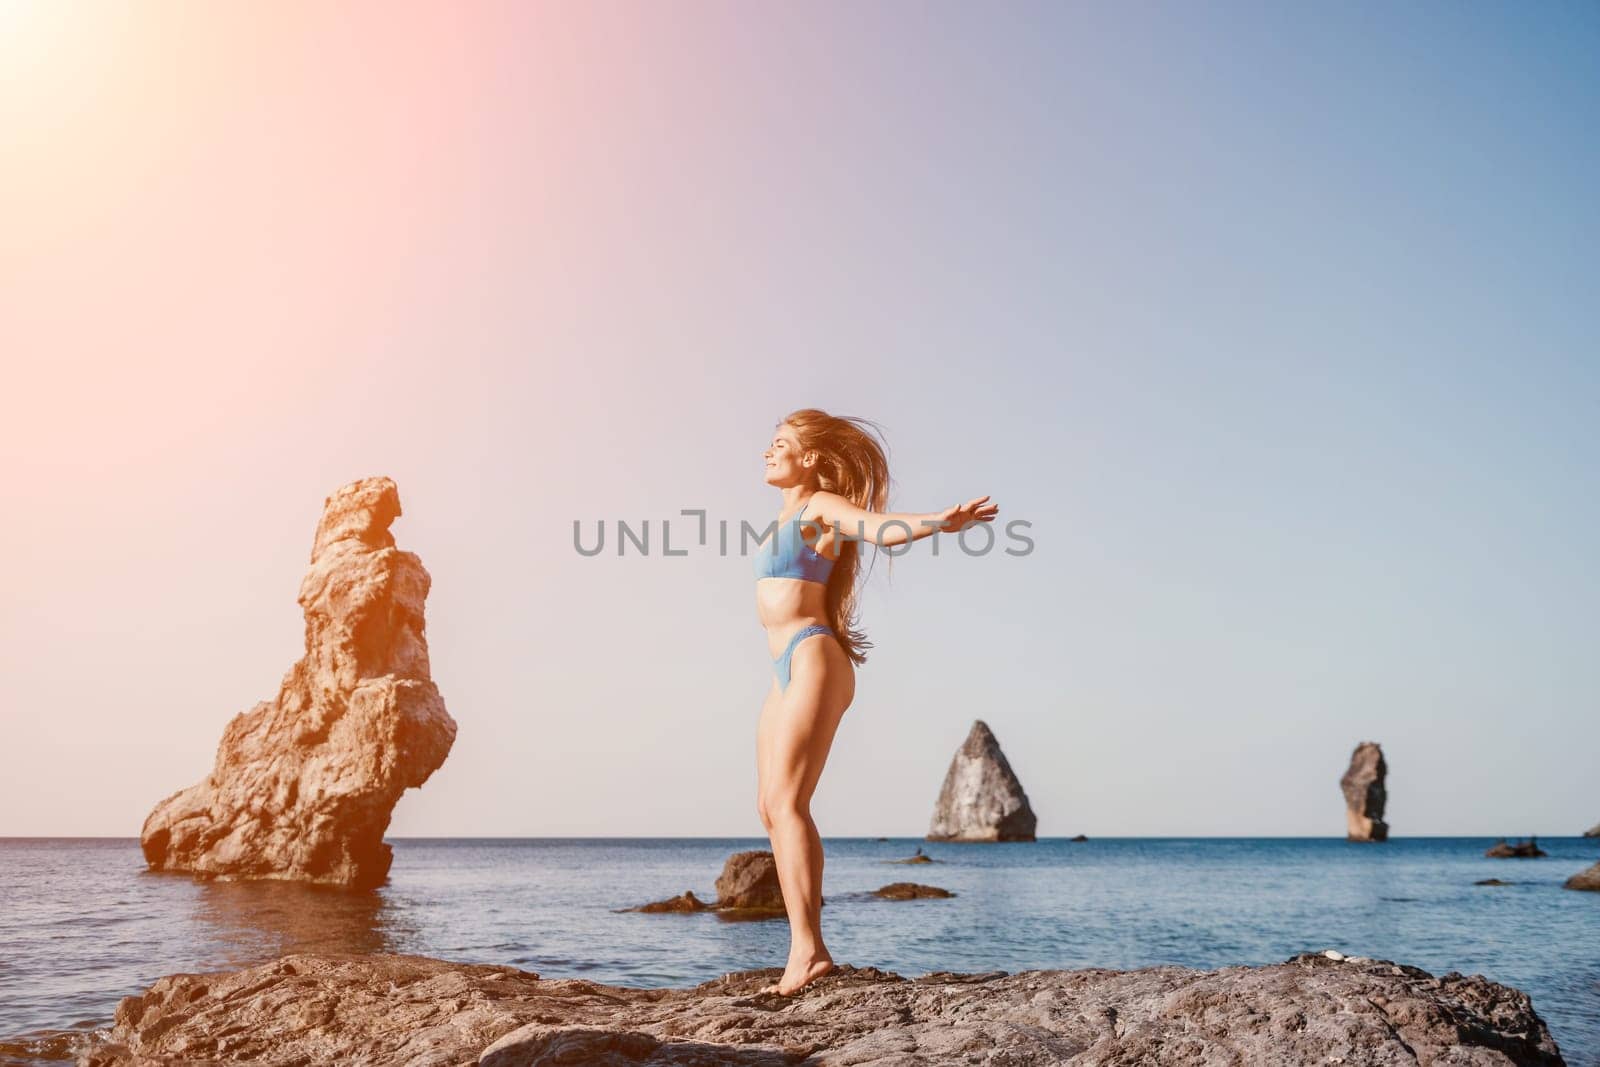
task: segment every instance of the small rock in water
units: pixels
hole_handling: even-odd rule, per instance
[[[688,891],[675,898],[614,910],[622,912],[681,913],[714,912],[721,918],[741,921],[782,917],[787,914],[773,854],[765,849],[737,852],[728,858],[716,882],[718,897],[715,903],[707,903]],[[819,906],[826,906],[825,899]]]
[[[661,913],[665,912],[682,913],[711,910],[712,906],[702,901],[691,891],[686,891],[680,896],[661,901],[654,902],[630,908],[618,909],[622,911],[633,911],[649,913]]]
[[[1502,838],[1493,846],[1485,852],[1485,856],[1491,858],[1535,858],[1548,856],[1546,852],[1538,847],[1536,837],[1531,837],[1526,841],[1520,841],[1513,843],[1508,843]]]
[[[954,893],[939,887],[907,882],[896,882],[882,887],[874,891],[874,895],[888,899],[903,900],[926,898],[945,898],[954,897]]]
[[[1564,888],[1577,890],[1600,891],[1600,863],[1597,863],[1589,868],[1572,876],[1565,881]]]
[[[887,860],[882,862],[907,864],[916,863],[927,863],[936,862],[933,858],[925,854],[919,845],[912,857],[894,860]]]
[[[729,857],[722,873],[717,879],[718,907],[784,913],[785,907],[773,853],[767,850],[751,850],[736,853]]]

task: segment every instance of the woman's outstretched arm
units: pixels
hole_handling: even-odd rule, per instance
[[[957,532],[970,523],[994,521],[999,505],[988,504],[988,495],[937,512],[923,513],[872,512],[861,508],[838,494],[828,491],[817,491],[810,500],[814,513],[808,521],[831,528],[837,526],[842,536],[886,547],[900,545],[926,537],[936,532]]]

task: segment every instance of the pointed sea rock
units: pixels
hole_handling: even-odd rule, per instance
[[[431,579],[417,555],[397,549],[388,527],[401,512],[396,484],[386,476],[353,481],[326,499],[298,599],[305,617],[305,655],[288,670],[275,697],[235,716],[224,731],[212,771],[204,780],[162,800],[144,822],[140,842],[150,870],[187,872],[224,880],[260,878],[295,880],[351,888],[371,888],[386,880],[393,853],[382,838],[403,790],[420,786],[443,764],[457,730],[431,677],[423,614]]]
[[[1023,789],[989,727],[981,720],[976,720],[964,742],[953,758],[937,801],[926,840],[981,841],[1035,841],[1036,819]]]
[[[1388,827],[1383,818],[1386,796],[1385,784],[1387,768],[1380,746],[1377,742],[1363,741],[1354,750],[1349,765],[1340,782],[1347,806],[1347,840],[1359,842],[1380,842],[1388,839]]]

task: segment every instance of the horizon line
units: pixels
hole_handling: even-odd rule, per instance
[[[1567,834],[1541,834],[1511,835],[1494,833],[1389,835],[1386,841],[1349,841],[1347,836],[1332,834],[1115,834],[1092,836],[1085,834],[1086,841],[1104,840],[1334,840],[1357,844],[1380,844],[1399,839],[1465,839],[1510,837],[1591,840],[1596,839],[1579,832]],[[383,841],[469,840],[504,841],[555,840],[765,840],[759,835],[617,835],[595,834],[493,835],[384,835]],[[912,840],[932,844],[1024,844],[1055,840],[1073,842],[1074,836],[1050,835],[1021,840],[929,839],[923,835],[890,834],[886,835],[822,835],[822,840]],[[43,835],[0,835],[0,841],[89,840],[114,841],[140,841],[137,835],[47,834]]]

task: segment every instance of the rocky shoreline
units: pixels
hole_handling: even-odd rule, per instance
[[[1562,1064],[1561,1053],[1525,993],[1478,976],[1431,975],[1414,967],[1329,953],[1299,955],[1281,964],[1201,970],[1170,966],[1121,971],[1102,969],[930,974],[914,978],[846,963],[791,997],[756,992],[781,973],[781,967],[734,972],[690,988],[636,989],[573,979],[549,979],[509,966],[463,964],[413,955],[296,954],[235,972],[169,975],[119,1004],[111,1037],[79,1055],[79,1067],[246,1062],[265,1065],[349,1063],[419,1067],[530,1067],[537,1064],[907,1065],[925,1063],[1030,1064]]]

